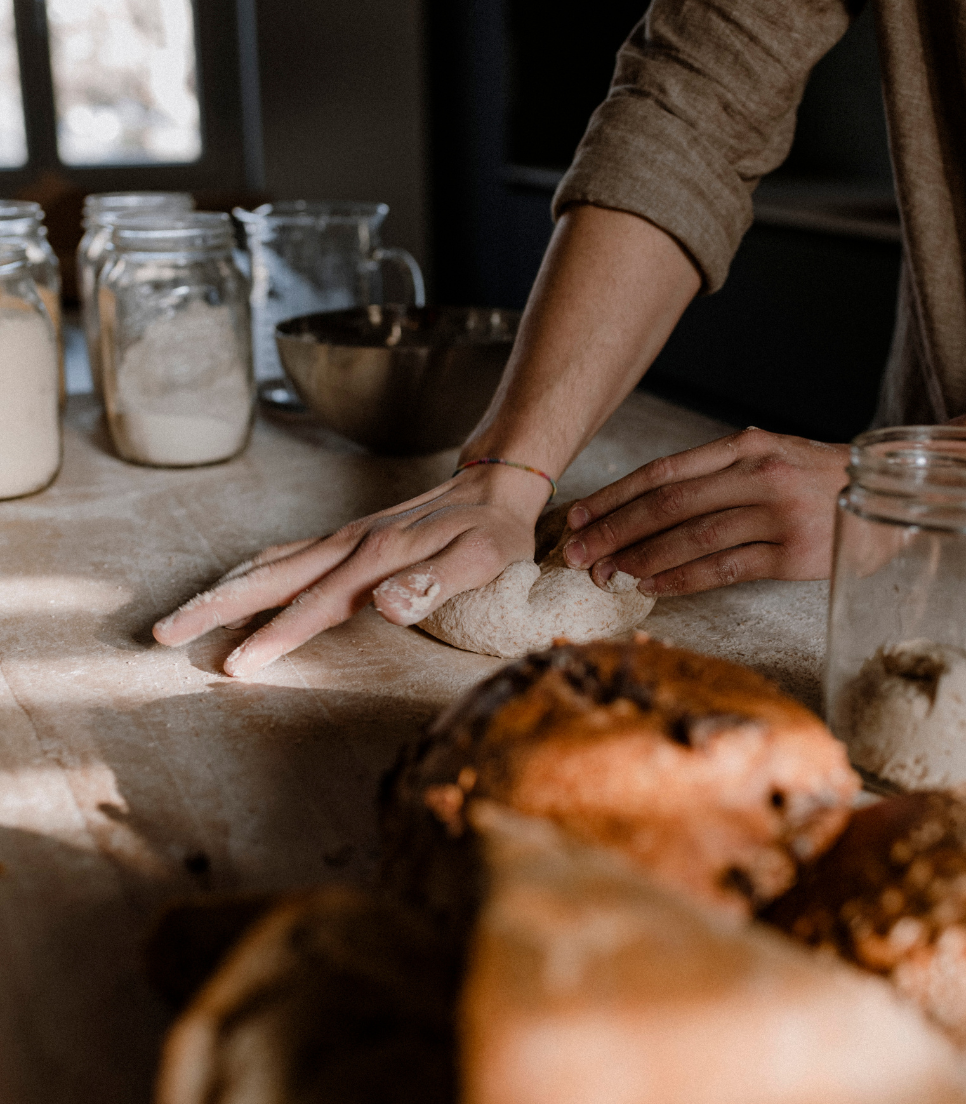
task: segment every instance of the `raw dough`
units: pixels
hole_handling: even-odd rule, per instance
[[[461,649],[511,659],[551,645],[555,638],[566,637],[571,643],[585,643],[618,635],[637,627],[652,609],[655,600],[640,593],[636,588],[638,580],[622,571],[615,572],[604,590],[595,585],[587,570],[568,568],[561,550],[571,534],[565,522],[568,503],[542,518],[537,533],[537,555],[540,562],[520,561],[511,564],[492,582],[483,587],[456,595],[419,623],[426,632]],[[553,549],[541,558],[541,551],[549,545]]]
[[[901,787],[912,789],[948,787],[966,783],[966,652],[953,646],[918,638],[877,650],[864,664],[855,679],[844,688],[836,708],[833,729],[847,744],[852,761],[866,770]]]

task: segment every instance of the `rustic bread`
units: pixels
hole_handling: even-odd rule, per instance
[[[853,813],[849,826],[830,851],[802,871],[798,883],[764,912],[765,918],[810,945],[833,949],[849,961],[887,977],[960,1043],[966,1047],[966,801],[955,793],[919,792],[888,798]]]
[[[168,1037],[157,1104],[493,1104],[963,1104],[956,1051],[882,982],[833,960],[818,958],[757,924],[742,925],[663,888],[614,853],[574,843],[551,826],[487,803],[474,803],[467,813],[482,848],[489,886],[478,919],[465,930],[461,954],[404,908],[354,891],[331,888],[287,902],[257,925],[198,996]]]
[[[418,903],[449,912],[473,892],[452,874],[471,865],[472,837],[467,837],[464,812],[468,798],[491,798],[528,815],[545,816],[583,841],[615,848],[669,884],[742,913],[780,894],[793,882],[797,863],[826,849],[844,825],[860,780],[849,767],[844,749],[813,714],[750,669],[639,636],[633,642],[559,646],[523,658],[477,686],[440,718],[426,741],[408,752],[385,791],[386,876],[394,887]],[[444,861],[447,848],[466,851],[463,862]]]
[[[174,1025],[165,1043],[157,1086],[156,1104],[453,1104],[456,1095],[452,1013],[460,965],[440,945],[435,930],[396,903],[348,887],[332,886],[282,901],[244,936]]]

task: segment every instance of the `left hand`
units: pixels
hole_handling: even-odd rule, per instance
[[[847,482],[848,444],[829,444],[749,428],[702,446],[655,460],[572,506],[567,519],[576,533],[563,552],[572,567],[592,567],[593,580],[601,585],[618,569],[640,579],[638,590],[658,597],[699,592],[742,581],[765,578],[791,580],[827,578],[830,573],[836,497]]]

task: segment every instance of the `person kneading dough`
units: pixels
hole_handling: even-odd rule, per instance
[[[538,523],[536,559],[511,563],[491,584],[455,596],[417,623],[424,631],[460,649],[512,659],[549,646],[558,638],[565,637],[575,645],[613,637],[638,627],[653,607],[655,599],[639,593],[636,578],[618,570],[601,588],[594,583],[588,571],[570,567],[564,560],[562,549],[573,534],[566,524],[569,502],[545,514]],[[424,595],[408,593],[411,607],[418,613],[420,602],[428,603],[435,585],[432,576],[427,574]],[[391,579],[374,592],[375,607],[398,585]]]

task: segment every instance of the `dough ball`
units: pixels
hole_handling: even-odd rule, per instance
[[[957,647],[917,638],[879,649],[864,663],[858,675],[843,689],[832,726],[848,747],[852,761],[865,770],[904,789],[938,788],[966,783],[966,653]]]
[[[572,533],[566,526],[567,503],[542,517],[537,533],[537,561],[521,561],[510,564],[495,580],[483,587],[456,595],[419,623],[426,632],[462,650],[511,659],[551,645],[556,638],[565,637],[573,643],[584,643],[616,636],[640,625],[656,601],[636,590],[638,580],[622,571],[615,572],[604,590],[595,584],[587,570],[570,568],[563,559],[562,548]]]

